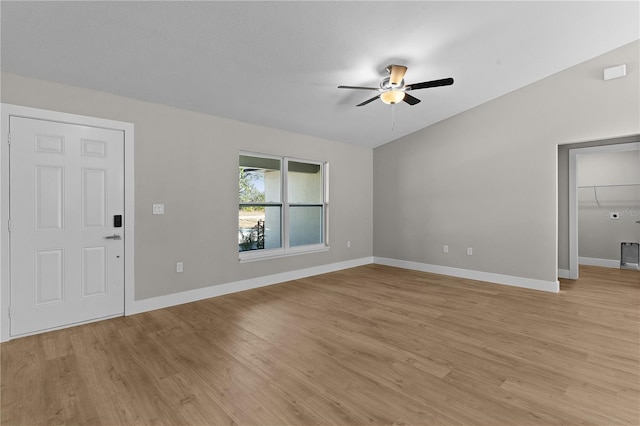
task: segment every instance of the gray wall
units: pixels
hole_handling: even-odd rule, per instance
[[[256,277],[365,257],[372,256],[372,150],[248,124],[94,91],[2,73],[1,102],[135,123],[135,129],[136,269],[135,296],[137,300]],[[239,264],[237,249],[238,155],[241,150],[330,162],[330,250],[326,252]],[[152,216],[152,203],[165,203],[165,216]],[[174,269],[177,261],[184,261],[184,272],[178,275]],[[351,249],[346,248],[346,240],[351,240]]]
[[[374,255],[383,257],[549,281],[557,280],[557,145],[612,138],[640,133],[639,76],[639,42],[634,42],[388,144],[374,149]],[[604,67],[627,63],[627,78],[603,81],[602,74]],[[474,247],[474,256],[466,256],[466,247]],[[443,253],[443,244],[449,245],[449,253]]]
[[[582,257],[620,261],[620,242],[638,242],[640,226],[634,222],[640,219],[640,151],[605,152],[577,155],[576,174],[578,209],[578,236],[579,242],[578,255]],[[611,219],[610,212],[619,212],[619,219]]]

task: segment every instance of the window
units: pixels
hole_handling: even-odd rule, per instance
[[[326,163],[251,154],[239,154],[239,185],[238,246],[241,260],[280,256],[311,251],[326,250],[327,207],[326,194]]]

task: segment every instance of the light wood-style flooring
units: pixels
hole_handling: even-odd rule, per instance
[[[107,425],[153,424],[184,425],[336,425],[367,424],[420,425],[461,424],[488,425],[552,425],[559,424],[640,425],[640,272],[582,266],[579,282],[562,281],[559,295],[374,265],[360,267],[179,306],[9,341],[1,345],[1,421],[7,425],[74,424]]]

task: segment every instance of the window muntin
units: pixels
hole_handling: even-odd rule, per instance
[[[240,154],[239,161],[239,250],[243,256],[264,254],[266,258],[268,250],[270,255],[280,252],[284,256],[290,248],[296,251],[324,247],[326,228],[325,163],[249,154]]]

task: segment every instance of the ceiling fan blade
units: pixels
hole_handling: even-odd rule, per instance
[[[415,105],[421,102],[420,100],[412,96],[407,93],[406,92],[403,100],[410,105]]]
[[[380,95],[378,95],[365,101],[355,106],[359,107],[370,103],[379,98],[380,98]]]
[[[352,89],[365,90],[369,90],[380,91],[380,88],[363,87],[359,86],[348,86],[340,85],[342,86],[338,86],[338,88],[345,89]]]
[[[397,86],[401,83],[407,70],[407,66],[395,65],[390,65],[386,68],[390,75],[389,81],[392,85]]]
[[[454,78],[447,78],[443,79],[417,83],[408,85],[406,87],[407,90],[416,90],[426,88],[444,86],[452,85],[454,82]]]

